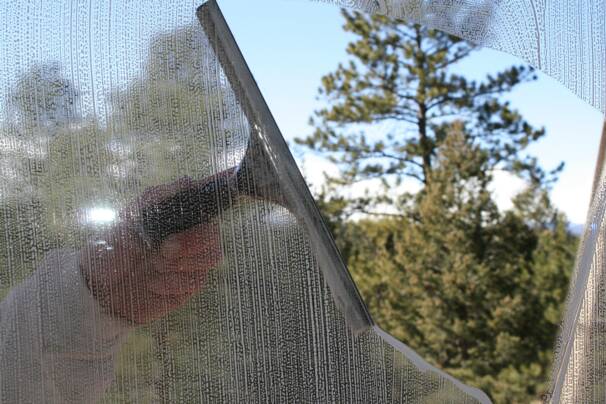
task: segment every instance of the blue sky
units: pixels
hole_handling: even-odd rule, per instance
[[[266,0],[259,2],[240,0],[219,0],[220,5],[250,67],[287,141],[310,132],[307,122],[312,112],[319,105],[316,96],[321,77],[346,59],[345,47],[350,37],[341,28],[343,20],[338,7],[306,0]],[[547,127],[547,136],[530,150],[546,168],[555,167],[561,161],[566,162],[566,168],[552,192],[552,197],[556,205],[567,214],[572,222],[581,224],[585,221],[603,118],[602,114],[579,99],[554,80],[541,74],[538,81],[521,87],[508,97],[533,125]],[[456,68],[474,78],[480,78],[486,74],[520,62],[516,58],[491,50],[481,50]],[[505,207],[510,196],[523,185],[514,178],[499,176],[494,184],[498,199]],[[329,168],[317,160],[305,166],[306,173],[312,182],[319,177],[319,167]]]

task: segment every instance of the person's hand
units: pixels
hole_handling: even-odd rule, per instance
[[[89,289],[106,312],[135,324],[144,324],[162,317],[186,303],[193,294],[200,290],[204,283],[209,270],[222,261],[219,227],[216,223],[203,223],[182,232],[170,235],[156,248],[150,248],[137,232],[136,211],[131,208],[120,214],[120,219],[117,224],[107,232],[105,237],[97,238],[81,251],[81,269]],[[175,193],[189,186],[192,181],[185,179],[172,184],[151,188],[143,193],[136,203],[138,209]]]

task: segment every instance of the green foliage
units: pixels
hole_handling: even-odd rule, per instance
[[[560,168],[546,173],[525,149],[545,134],[544,130],[532,128],[512,106],[498,98],[534,76],[532,69],[523,66],[510,68],[479,83],[450,72],[450,67],[473,52],[473,46],[447,34],[401,23],[381,16],[370,17],[345,11],[345,29],[357,36],[347,49],[352,59],[324,77],[320,91],[326,106],[315,113],[315,133],[297,142],[329,158],[340,167],[340,176],[329,177],[318,201],[351,272],[375,319],[383,328],[418,351],[426,359],[465,381],[483,389],[498,403],[528,402],[539,397],[544,390],[571,268],[573,264],[577,239],[568,232],[566,218],[550,205],[548,189]],[[500,211],[489,188],[497,169],[526,178],[529,187],[515,198],[512,210]],[[384,188],[360,198],[345,198],[344,188],[375,177],[382,179]],[[403,181],[418,181],[419,193],[393,192]],[[378,209],[387,205],[395,213],[381,215]],[[367,214],[356,220],[349,219],[354,212]]]
[[[48,251],[55,248],[80,247],[81,242],[105,226],[86,221],[86,209],[101,207],[118,211],[132,203],[143,190],[160,183],[169,183],[185,175],[204,177],[213,173],[209,116],[219,110],[225,96],[225,88],[213,88],[202,82],[201,69],[208,51],[201,29],[196,24],[155,36],[148,50],[148,60],[143,74],[111,94],[105,94],[109,113],[101,119],[80,102],[81,93],[56,63],[34,65],[16,80],[7,100],[7,115],[0,122],[3,145],[0,149],[0,171],[6,175],[0,199],[0,226],[5,232],[0,244],[0,299],[33,272]],[[116,366],[116,380],[104,402],[156,402],[189,401],[184,398],[164,399],[186,391],[190,400],[199,401],[201,397],[189,394],[195,385],[189,378],[211,380],[218,384],[226,372],[215,366],[198,366],[205,358],[212,364],[215,357],[201,358],[191,334],[191,311],[204,312],[207,321],[218,321],[219,314],[209,309],[223,293],[216,275],[212,280],[214,293],[201,294],[185,308],[152,326],[131,333],[119,356]],[[204,344],[221,343],[220,329],[213,334],[204,333],[210,340]],[[225,118],[226,132],[231,121]]]
[[[497,402],[525,402],[539,394],[544,385],[576,241],[568,232],[565,219],[550,206],[546,188],[551,177],[521,152],[545,133],[533,127],[497,96],[534,77],[531,68],[514,67],[478,83],[449,72],[447,68],[474,51],[472,46],[444,33],[405,26],[387,19],[346,13],[346,29],[358,37],[347,49],[353,60],[324,78],[321,93],[328,103],[315,115],[316,132],[299,142],[331,157],[342,169],[340,178],[331,178],[320,202],[355,279],[378,323],[434,363],[464,380],[487,390]],[[0,282],[0,296],[27,276],[48,249],[78,244],[83,208],[110,205],[116,210],[129,203],[143,189],[159,182],[168,182],[185,173],[210,174],[209,156],[216,152],[203,130],[209,127],[209,116],[220,113],[225,93],[203,81],[205,40],[190,26],[156,37],[150,47],[144,73],[108,97],[109,115],[104,123],[79,112],[80,92],[65,78],[57,64],[36,66],[23,74],[9,95],[3,138],[15,147],[2,147],[3,172],[8,174],[0,208],[0,227],[11,230],[0,246]],[[202,359],[213,366],[200,367],[200,358],[192,359],[191,351],[165,348],[200,345],[196,337],[159,322],[151,330],[140,330],[130,336],[117,364],[118,381],[109,393],[107,401],[152,402],[161,397],[181,398],[191,393],[186,377],[215,382],[225,376],[214,354]],[[495,168],[523,175],[532,186],[516,199],[513,211],[499,212],[488,189]],[[409,178],[421,183],[421,193],[400,193],[394,198],[385,192],[351,200],[340,195],[335,188],[374,178],[384,179],[384,190]],[[225,313],[211,311],[223,293],[217,277],[209,291],[164,322],[187,322],[189,310],[205,313],[208,324]],[[352,212],[373,212],[379,202],[391,205],[398,214],[377,220],[347,221]],[[370,128],[379,121],[389,135],[376,137]],[[156,383],[168,373],[177,380],[171,387]],[[212,344],[226,343],[218,329]],[[226,118],[224,132],[236,124]]]
[[[329,178],[332,185],[347,185],[373,178],[381,178],[385,184],[398,184],[405,179],[412,179],[425,185],[435,164],[436,152],[445,139],[451,123],[456,120],[462,122],[466,136],[485,150],[488,168],[507,169],[539,184],[551,178],[537,165],[536,160],[521,153],[528,145],[544,136],[544,130],[534,128],[506,102],[498,98],[522,83],[536,78],[532,67],[514,66],[478,82],[450,72],[450,67],[471,54],[474,49],[472,45],[445,33],[416,26],[410,27],[383,16],[369,16],[343,11],[346,21],[344,28],[357,38],[346,47],[351,60],[322,78],[320,96],[325,102],[325,107],[317,111],[311,122],[317,128],[310,137],[296,139],[298,143],[327,156],[341,168],[339,178]],[[370,202],[384,202],[387,194],[379,193]],[[381,124],[381,135],[377,137],[371,127]]]
[[[80,101],[80,95],[71,82],[65,78],[58,63],[49,63],[34,66],[25,74],[19,78],[9,93],[7,111],[9,120],[18,123],[23,132],[42,129],[52,133],[54,128],[60,126],[68,120],[73,121],[80,119],[76,111],[75,105]]]

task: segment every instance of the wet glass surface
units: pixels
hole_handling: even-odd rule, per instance
[[[321,221],[311,197],[214,3],[199,12],[189,1],[98,1],[92,2],[5,2],[0,10],[1,29],[0,180],[0,392],[1,402],[475,402],[487,400],[483,394],[459,383],[426,364],[421,358],[374,326]]]

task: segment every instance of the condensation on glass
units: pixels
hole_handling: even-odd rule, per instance
[[[0,268],[0,402],[366,402],[489,402],[486,396],[431,367],[408,348],[374,326],[318,214],[311,197],[215,3],[207,3],[197,12],[191,1],[4,1],[0,6]]]

